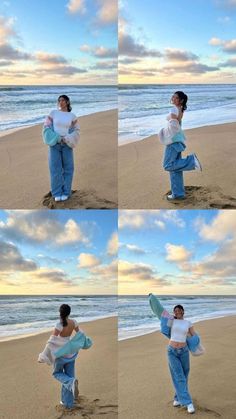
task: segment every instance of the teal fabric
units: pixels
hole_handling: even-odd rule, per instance
[[[186,138],[182,130],[182,129],[172,137],[172,142],[180,142],[185,143]]]
[[[81,349],[89,349],[92,345],[92,340],[88,337],[82,332],[79,331],[74,335],[72,339],[71,339],[63,346],[58,350],[54,353],[56,358],[62,357],[66,355],[71,355],[77,352]]]
[[[151,294],[149,294],[149,302],[152,310],[155,315],[161,320],[161,317],[164,310],[164,308],[161,304],[157,297],[155,295]]]
[[[60,135],[55,132],[52,128],[45,126],[43,128],[42,134],[44,143],[49,146],[53,146],[57,144],[60,140]]]

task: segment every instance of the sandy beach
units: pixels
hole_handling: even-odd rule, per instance
[[[169,174],[163,170],[162,165],[164,146],[160,144],[157,134],[143,140],[123,145],[119,147],[118,158],[119,166],[118,170],[119,198],[119,208],[135,209],[186,208],[236,208],[236,196],[235,177],[236,173],[235,164],[236,144],[235,139],[236,123],[229,123],[225,124],[210,126],[187,130],[185,132],[187,139],[187,148],[183,156],[195,152],[199,158],[203,167],[203,171],[185,172],[184,176],[186,188],[186,199],[181,201],[175,201],[175,203],[169,203],[166,199],[166,194],[170,191]]]
[[[103,415],[110,419],[118,418],[117,408],[117,321],[114,317],[101,320],[80,324],[81,329],[93,339],[93,346],[88,350],[82,350],[76,362],[76,367],[80,392],[79,401],[74,409],[67,411],[59,405],[60,397],[60,384],[51,375],[52,368],[45,364],[41,364],[37,362],[38,355],[44,347],[50,333],[43,333],[35,336],[22,338],[0,343],[1,365],[1,373],[0,396],[1,401],[0,418],[5,419],[65,419],[73,417],[80,418],[99,418]]]
[[[166,353],[166,347],[168,340],[158,332],[144,336],[130,339],[119,342],[119,419],[142,419],[185,418],[190,417],[185,408],[172,406],[173,390],[171,379],[169,374]],[[229,419],[236,419],[235,383],[236,369],[235,351],[236,316],[231,317],[209,320],[194,324],[195,330],[200,334],[206,353],[199,357],[190,357],[191,365],[189,387],[196,409],[195,418],[210,419],[216,418]]]
[[[74,152],[75,162],[75,170],[72,188],[74,192],[68,201],[56,203],[47,195],[50,190],[48,163],[48,147],[42,143],[42,124],[17,130],[5,131],[5,135],[1,132],[0,145],[0,177],[1,181],[0,188],[0,209],[21,209],[56,208],[60,209],[69,208],[117,208],[117,110],[112,110],[93,114],[79,118],[81,129],[81,135],[80,142]]]

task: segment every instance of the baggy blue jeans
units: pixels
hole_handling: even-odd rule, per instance
[[[193,154],[186,157],[187,158],[182,158],[181,152],[186,148],[185,143],[179,142],[175,142],[166,146],[164,157],[163,166],[166,171],[169,171],[170,177],[171,187],[171,191],[174,198],[184,198],[185,194],[183,175],[183,171],[189,171],[195,169],[194,156]]]
[[[56,379],[62,383],[61,394],[61,400],[63,403],[67,408],[73,408],[74,398],[72,390],[72,387],[75,376],[75,360],[77,356],[77,354],[75,354],[72,358],[68,358],[62,357],[56,359],[54,365],[53,375]]]
[[[175,390],[175,394],[174,399],[178,401],[181,405],[185,406],[193,402],[188,390],[188,377],[190,369],[189,354],[188,346],[181,348],[174,348],[169,345],[167,350],[169,367],[173,383]]]
[[[49,164],[51,184],[51,192],[53,197],[64,195],[71,196],[71,189],[74,170],[73,149],[66,145],[67,144],[62,144],[58,143],[58,144],[49,147]]]

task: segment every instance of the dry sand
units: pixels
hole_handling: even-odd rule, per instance
[[[119,342],[119,419],[173,419],[190,417],[185,408],[172,406],[172,400],[174,393],[167,363],[166,348],[168,341],[159,331],[145,336],[134,338]],[[189,387],[196,410],[194,418],[211,419],[217,418],[236,419],[236,359],[235,354],[236,316],[217,319],[197,323],[194,327],[201,337],[206,352],[203,356],[197,357],[190,356],[191,365]]]
[[[160,143],[157,135],[152,136],[147,138],[142,141],[133,142],[119,147],[118,157],[119,167],[118,171],[119,197],[119,208],[135,209],[186,208],[236,208],[236,184],[235,180],[236,174],[235,155],[236,157],[236,143],[235,139],[236,131],[236,123],[229,123],[220,125],[210,126],[187,130],[185,131],[187,138],[187,148],[183,156],[196,152],[201,162],[203,168],[202,172],[196,171],[184,173],[187,199],[173,203],[169,203],[166,199],[166,195],[170,189],[169,178],[169,173],[164,171],[162,167],[164,148]]]
[[[48,147],[42,142],[42,125],[6,132],[1,134],[0,143],[0,208],[7,209],[13,209],[64,208],[117,208],[117,110],[112,110],[93,114],[79,118],[81,127],[81,136],[79,146],[74,150],[75,162],[75,170],[73,184],[74,193],[68,201],[56,204],[47,194],[50,189],[47,151]]]
[[[80,390],[79,403],[72,410],[67,410],[59,405],[60,397],[60,383],[52,377],[52,367],[37,362],[38,355],[44,347],[50,333],[45,333],[35,336],[22,338],[0,343],[1,372],[0,393],[1,406],[0,419],[45,419],[92,418],[99,418],[103,417],[114,419],[118,417],[117,406],[117,322],[115,317],[82,324],[81,328],[93,341],[93,346],[88,350],[81,350],[76,362],[76,367]]]

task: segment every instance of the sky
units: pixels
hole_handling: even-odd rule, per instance
[[[72,211],[67,210],[59,211],[31,211],[15,210],[13,211],[0,211],[0,294],[21,295],[47,295],[58,294],[63,295],[82,294],[90,295],[117,294],[117,248],[118,244],[117,231],[117,210],[106,210]]]
[[[148,0],[144,2],[137,0],[120,0],[119,5],[119,83],[139,83],[143,84],[154,83],[174,83],[236,83],[236,0],[183,0],[179,1],[173,0],[164,1]]]
[[[236,210],[150,210],[124,210],[119,212],[119,295],[146,295],[152,292],[158,295],[236,295]]]
[[[36,85],[40,84],[67,85],[80,84],[84,85],[93,84],[117,84],[117,0],[42,0],[38,1],[24,0],[1,0],[0,5],[0,85]]]

